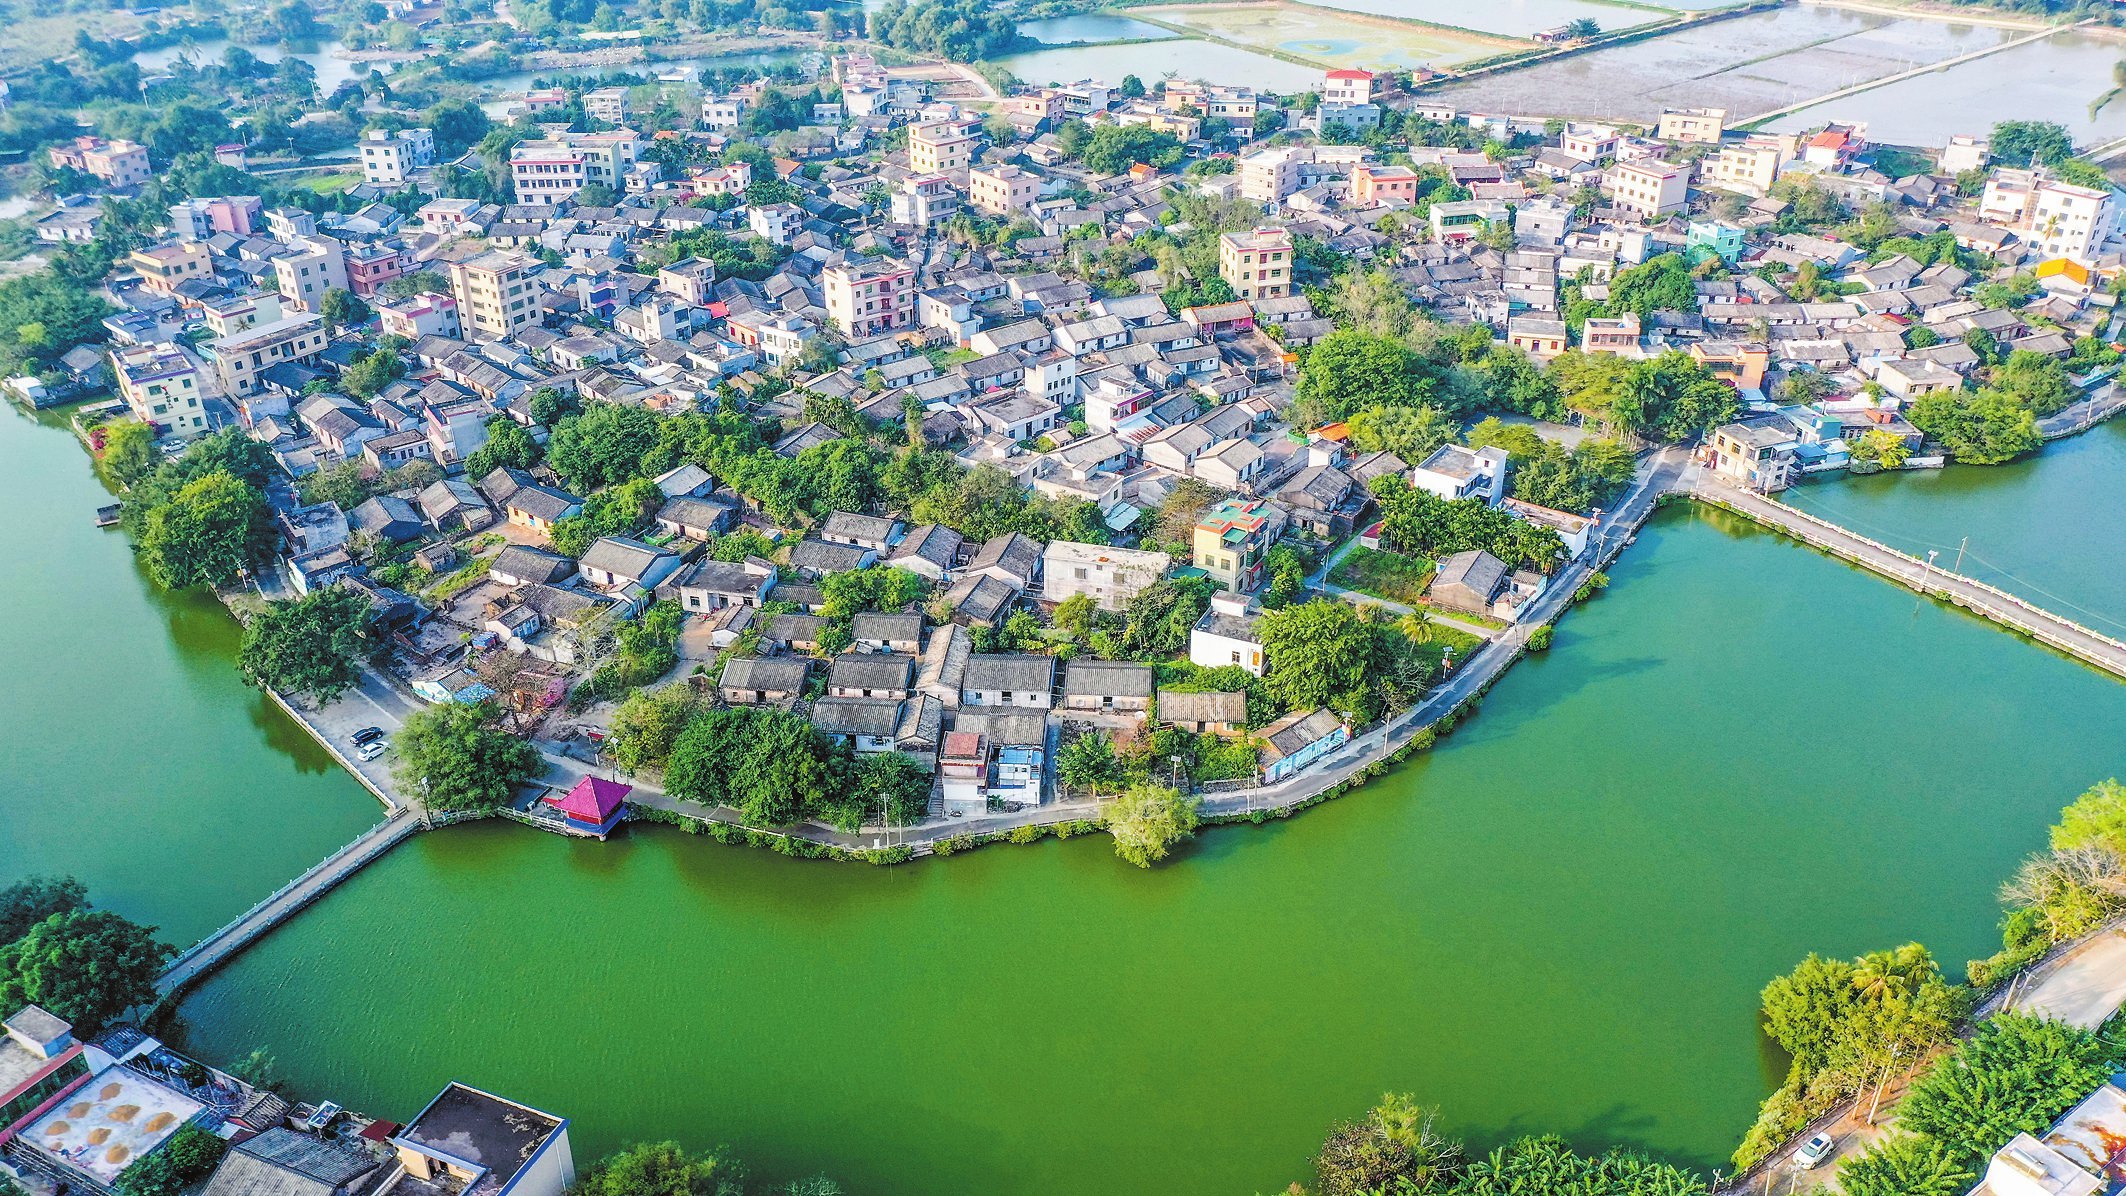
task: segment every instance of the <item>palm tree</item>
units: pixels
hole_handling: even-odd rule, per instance
[[[1417,643],[1428,643],[1432,640],[1436,621],[1428,611],[1420,607],[1414,607],[1399,619],[1399,627],[1410,640]]]
[[[1896,998],[1907,995],[1938,971],[1928,951],[1918,943],[1909,943],[1894,949],[1869,953],[1857,961],[1852,981],[1855,991],[1865,1003],[1881,1006]]]

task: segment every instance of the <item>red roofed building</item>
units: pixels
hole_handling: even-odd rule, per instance
[[[1375,78],[1372,72],[1358,69],[1335,69],[1325,72],[1323,86],[1320,93],[1320,99],[1327,103],[1362,104],[1372,102],[1374,92]]]
[[[632,787],[623,783],[586,775],[566,795],[548,795],[544,803],[561,813],[568,829],[580,833],[590,833],[602,838],[613,830],[624,817],[624,802]]]
[[[1801,156],[1806,163],[1823,168],[1836,168],[1867,146],[1863,133],[1864,126],[1832,124],[1806,141]]]

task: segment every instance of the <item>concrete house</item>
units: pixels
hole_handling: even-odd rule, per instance
[[[913,684],[915,660],[913,656],[893,653],[853,653],[835,657],[828,669],[827,689],[830,696],[841,698],[907,698]]]
[[[689,612],[706,614],[734,606],[757,608],[763,604],[776,579],[776,569],[771,563],[756,557],[749,557],[742,562],[698,561],[675,575],[669,587],[674,589],[683,608]]]
[[[1508,455],[1504,449],[1493,447],[1476,449],[1450,444],[1437,449],[1411,471],[1410,480],[1413,486],[1447,500],[1478,497],[1495,507],[1505,497]]]
[[[1288,778],[1343,746],[1349,740],[1348,728],[1330,711],[1318,709],[1310,712],[1294,712],[1264,727],[1259,733],[1263,745],[1257,753],[1264,784],[1273,784]]]
[[[1240,667],[1259,677],[1265,672],[1264,649],[1255,629],[1256,618],[1245,595],[1217,594],[1212,597],[1209,607],[1191,631],[1189,655],[1191,662],[1205,668]]]
[[[1081,593],[1090,595],[1102,609],[1120,612],[1134,596],[1165,576],[1170,562],[1166,554],[1065,541],[1053,541],[1043,553],[1044,598],[1057,604]]]
[[[579,569],[592,584],[609,591],[637,586],[652,588],[669,576],[680,564],[678,554],[626,537],[603,537],[592,544],[580,560]]]
[[[1157,721],[1196,734],[1233,735],[1245,729],[1247,717],[1246,694],[1238,692],[1182,692],[1162,689],[1157,692]]]

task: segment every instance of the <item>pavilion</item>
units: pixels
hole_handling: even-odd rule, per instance
[[[562,815],[565,829],[572,833],[592,835],[602,838],[611,833],[625,817],[625,799],[633,788],[624,783],[586,775],[566,794],[550,794],[543,800]]]

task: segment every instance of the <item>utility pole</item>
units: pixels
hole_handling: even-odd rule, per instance
[[[1961,573],[1961,563],[1968,545],[1968,536],[1964,536],[1960,542],[1955,566],[1953,571],[1959,574]]]
[[[1921,594],[1927,593],[1927,585],[1932,567],[1938,555],[1938,550],[1929,550],[1925,560],[1919,586]]]
[[[1901,1052],[1901,1043],[1895,1043],[1892,1047],[1889,1059],[1886,1061],[1883,1076],[1879,1082],[1866,1119],[1865,1124],[1871,1127],[1875,1124],[1875,1118],[1883,1091],[1895,1062]]]

